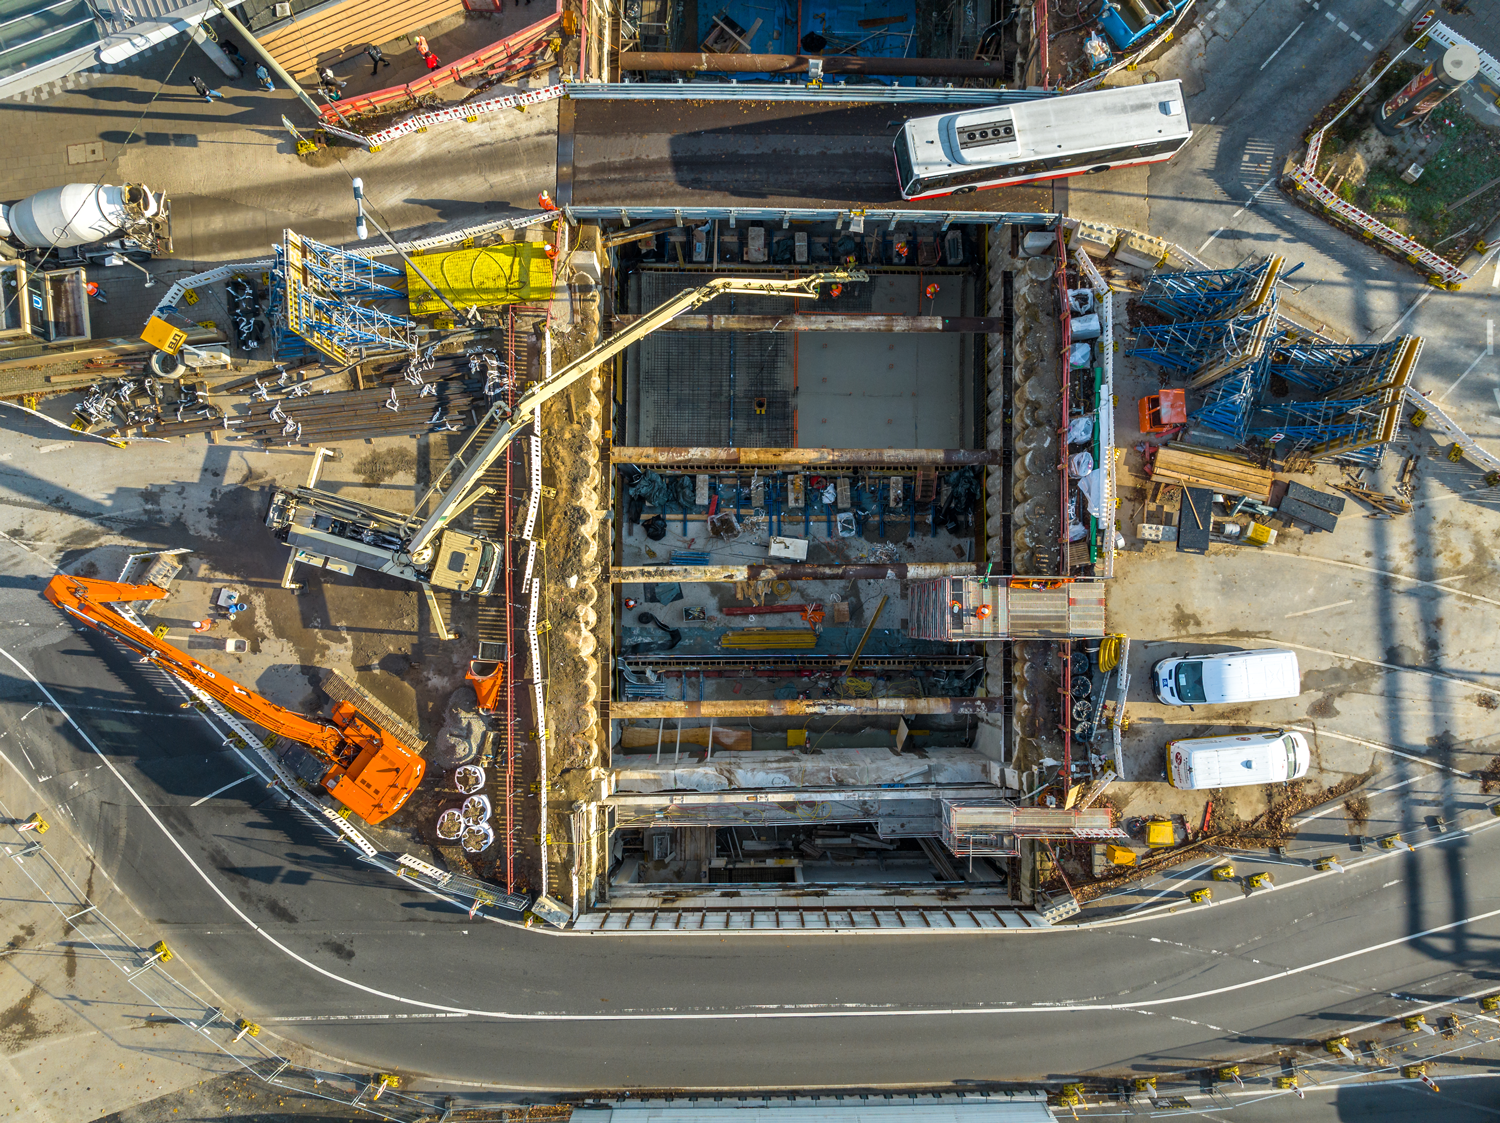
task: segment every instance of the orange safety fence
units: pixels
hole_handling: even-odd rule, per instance
[[[404,103],[409,103],[469,76],[490,71],[522,60],[539,49],[548,35],[558,27],[561,21],[562,4],[559,0],[556,11],[523,29],[451,64],[445,65],[410,83],[344,99],[323,107],[322,116],[330,122],[349,117],[376,113]]]

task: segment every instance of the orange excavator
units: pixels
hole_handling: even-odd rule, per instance
[[[136,623],[116,605],[165,598],[166,591],[154,585],[125,584],[58,574],[45,587],[44,596],[70,616],[140,652],[158,666],[205,693],[229,709],[269,731],[308,747],[329,768],[320,783],[332,796],[369,823],[377,824],[396,812],[419,785],[425,772],[425,759],[347,702],[336,702],[330,720],[298,714],[277,705],[207,667]]]

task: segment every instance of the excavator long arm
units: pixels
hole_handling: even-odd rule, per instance
[[[333,721],[311,718],[287,709],[211,669],[133,621],[115,606],[166,597],[166,592],[155,585],[133,585],[58,574],[46,585],[44,596],[71,617],[143,654],[163,669],[200,690],[234,712],[273,733],[309,747],[329,766],[322,785],[367,821],[377,823],[395,811],[420,782],[426,764],[419,755],[346,702],[335,705]]]
[[[822,284],[868,280],[863,270],[834,270],[797,278],[719,277],[664,302],[528,391],[479,450],[471,454],[470,447],[490,422],[504,415],[500,406],[493,407],[446,467],[433,477],[434,482],[414,506],[413,524],[428,502],[437,497],[438,503],[416,530],[406,548],[414,556],[463,509],[463,500],[520,429],[531,422],[533,410],[614,356],[679,315],[689,311],[725,293],[817,297]]]

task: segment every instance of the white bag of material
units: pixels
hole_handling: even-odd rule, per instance
[[[1111,512],[1104,511],[1104,492],[1106,484],[1106,473],[1104,468],[1100,467],[1084,475],[1078,481],[1078,488],[1090,513],[1099,521],[1112,521]]]
[[[1092,365],[1092,345],[1087,342],[1076,342],[1071,345],[1069,356],[1070,366],[1074,368],[1087,368]]]
[[[1080,316],[1095,312],[1097,307],[1096,300],[1096,294],[1091,288],[1069,289],[1069,304],[1072,315]]]
[[[1071,318],[1071,338],[1075,341],[1084,341],[1096,339],[1100,337],[1102,330],[1100,318],[1096,312],[1088,315]]]
[[[1067,440],[1069,445],[1077,444],[1091,439],[1093,434],[1094,420],[1093,415],[1084,415],[1070,419]]]
[[[1087,529],[1083,525],[1076,523],[1072,523],[1069,527],[1069,542],[1075,542],[1081,540],[1087,535]]]
[[[1094,470],[1094,460],[1091,451],[1085,450],[1070,456],[1068,462],[1070,476],[1076,479],[1086,476]]]
[[[837,495],[836,485],[830,484],[822,490],[822,500],[824,504],[830,506],[835,503]]]

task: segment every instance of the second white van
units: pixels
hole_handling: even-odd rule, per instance
[[[1300,694],[1300,670],[1295,652],[1275,649],[1219,653],[1203,656],[1167,659],[1155,664],[1152,673],[1153,689],[1159,701],[1169,705],[1230,704],[1294,697]]]
[[[1310,766],[1309,745],[1301,733],[1293,731],[1277,731],[1223,736],[1181,739],[1169,742],[1166,748],[1168,782],[1175,787],[1185,789],[1204,789],[1285,782],[1305,776]]]

